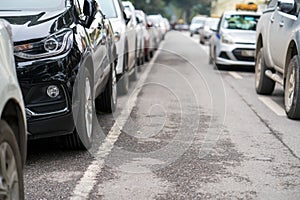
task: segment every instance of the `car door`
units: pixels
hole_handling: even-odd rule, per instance
[[[95,97],[97,97],[101,91],[100,90],[104,87],[100,87],[103,80],[105,78],[104,73],[104,69],[109,63],[109,58],[107,52],[107,41],[106,43],[107,37],[106,39],[107,35],[105,28],[104,19],[97,2],[95,2],[95,5],[97,10],[95,13],[94,19],[90,26],[85,28],[90,40],[90,49],[93,61],[94,71],[94,83]],[[83,11],[84,4],[85,0],[79,0],[80,8]]]
[[[275,9],[272,13],[270,17],[270,22],[268,34],[269,34],[268,41],[267,41],[269,46],[268,51],[269,51],[270,59],[271,59],[273,63],[270,64],[274,65],[278,67],[279,65],[280,67],[280,58],[281,60],[283,56],[282,55],[283,35],[279,34],[282,32],[282,27],[280,26],[282,18],[281,12],[278,6],[277,0],[276,0],[276,4],[273,5],[275,6],[274,9]]]
[[[279,20],[277,36],[278,42],[276,42],[275,47],[279,50],[278,52],[274,52],[274,59],[275,65],[279,66],[280,68],[284,69],[287,53],[288,48],[291,38],[291,34],[293,34],[292,30],[294,30],[293,27],[294,27],[296,22],[297,22],[298,11],[297,4],[295,4],[296,8],[297,8],[295,12],[285,12],[278,10]]]

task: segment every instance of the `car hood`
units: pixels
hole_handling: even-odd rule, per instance
[[[8,12],[1,12],[0,17],[6,19],[11,24],[13,37],[14,42],[18,42],[30,40],[34,40],[44,38],[57,31],[66,27],[70,27],[72,20],[71,15],[68,9],[63,9],[65,10],[60,10],[51,12],[39,11],[30,11]]]
[[[256,40],[256,33],[255,31],[239,30],[233,30],[227,31],[229,30],[224,30],[222,34],[227,35],[231,37],[235,43],[249,43],[254,44]]]

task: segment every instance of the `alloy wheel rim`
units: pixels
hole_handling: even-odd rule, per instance
[[[92,108],[93,102],[91,90],[89,78],[87,77],[86,76],[85,87],[85,116],[86,130],[88,138],[90,138],[92,134]]]
[[[18,199],[19,197],[19,192],[18,175],[16,161],[14,154],[12,149],[8,143],[5,142],[0,145],[0,174],[0,198],[3,199]]]
[[[285,97],[286,98],[285,103],[286,101],[286,109],[289,111],[292,105],[294,97],[295,85],[295,69],[293,68],[291,73],[288,79],[287,83],[287,87],[286,91],[287,93]]]

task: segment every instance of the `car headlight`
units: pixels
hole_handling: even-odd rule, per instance
[[[229,44],[234,44],[234,42],[232,38],[233,37],[231,37],[228,35],[222,35],[221,39],[222,43]]]
[[[48,37],[40,41],[15,46],[14,49],[15,56],[25,59],[36,59],[54,56],[63,53],[67,51],[72,48],[71,47],[73,42],[72,34],[72,30],[68,29],[65,29],[61,31],[51,35]]]

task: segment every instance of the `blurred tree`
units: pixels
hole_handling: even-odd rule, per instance
[[[155,14],[159,13],[163,15],[164,16],[166,16],[166,7],[171,5],[175,7],[179,14],[177,14],[177,18],[180,19],[184,19],[189,23],[192,17],[193,16],[199,14],[205,15],[209,15],[210,13],[210,8],[211,0],[129,0],[134,3],[136,9],[140,9],[144,11],[145,13],[150,14]]]
[[[159,13],[163,15],[165,15],[165,8],[166,4],[164,0],[131,0],[134,4],[136,9],[142,10],[147,14],[155,14]]]

